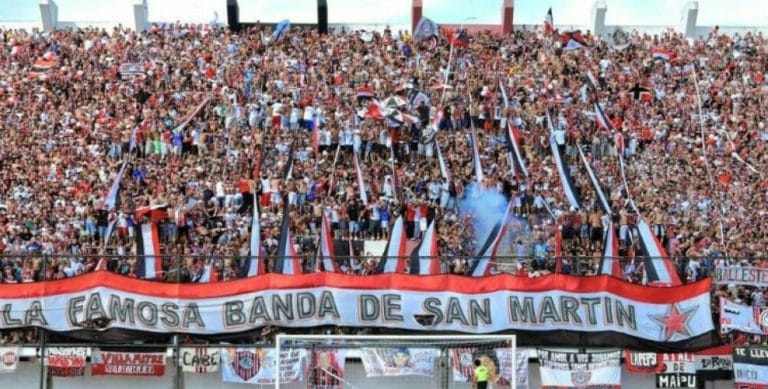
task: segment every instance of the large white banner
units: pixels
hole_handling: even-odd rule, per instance
[[[276,358],[276,348],[229,348],[221,350],[221,360],[222,380],[226,382],[258,384],[275,384],[276,360],[281,364],[281,383],[302,382],[303,376],[302,366],[306,358],[306,351],[302,349],[281,350],[280,358]]]
[[[0,347],[0,374],[11,373],[15,372],[19,361],[19,347]]]
[[[398,376],[425,376],[430,377],[434,376],[436,359],[439,355],[438,350],[431,348],[362,348],[360,349],[363,366],[367,377]]]
[[[620,388],[621,382],[621,367],[620,362],[622,351],[618,350],[594,352],[585,352],[538,349],[538,355],[540,367],[541,382],[543,387],[574,388],[579,388],[595,386]]]
[[[656,288],[639,286],[608,277],[577,277],[555,275],[532,279],[503,275],[489,277],[481,282],[468,282],[466,277],[443,275],[435,276],[383,275],[363,277],[329,273],[318,273],[291,276],[272,274],[219,284],[177,285],[137,280],[102,272],[98,272],[54,283],[18,284],[10,288],[0,284],[0,303],[8,314],[0,316],[0,328],[39,326],[55,331],[67,331],[93,328],[200,334],[238,333],[266,326],[291,327],[313,327],[326,325],[369,328],[378,327],[435,332],[448,331],[479,334],[506,331],[572,331],[591,334],[594,346],[637,343],[647,346],[650,342],[675,343],[675,347],[710,347],[707,334],[714,330],[710,308],[710,284],[709,280],[672,288]],[[558,335],[558,341],[578,340]],[[684,343],[688,340],[700,343]]]

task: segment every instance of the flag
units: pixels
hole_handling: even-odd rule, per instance
[[[303,273],[301,261],[296,251],[293,236],[289,228],[289,208],[287,200],[284,205],[280,237],[279,239],[274,272],[281,274],[301,274]]]
[[[359,86],[357,90],[357,95],[356,95],[358,100],[371,99],[373,98],[373,91],[370,87],[366,86]]]
[[[548,10],[547,14],[545,15],[544,24],[544,29],[545,35],[551,35],[554,33],[552,8],[550,7]]]
[[[366,186],[364,180],[363,173],[359,162],[357,153],[353,153],[354,163],[357,176],[358,185],[360,194],[360,198],[363,204],[366,205],[368,204],[368,200],[366,190]]]
[[[136,228],[137,248],[137,274],[140,279],[153,279],[162,275],[162,262],[160,256],[161,252],[159,238],[158,227],[155,222],[137,224]]]
[[[600,85],[598,80],[591,71],[592,70],[588,70],[587,73],[587,78],[590,84],[595,90],[599,90],[600,89]]]
[[[580,146],[581,145],[577,145],[580,157],[587,171],[590,181],[595,192],[597,196],[604,213],[611,214],[611,208],[609,204],[608,199],[603,191],[599,181],[594,172],[589,162],[586,158]]]
[[[261,256],[260,227],[260,216],[257,201],[254,201],[251,231],[249,257],[246,276],[251,277],[265,273],[264,266]]]
[[[337,147],[332,164],[331,169],[332,174],[328,185],[328,196],[331,196],[335,181],[335,173],[336,169],[335,169],[338,159],[341,145],[340,141],[337,145]]]
[[[492,262],[496,262],[496,254],[505,235],[510,221],[513,215],[512,211],[513,201],[510,201],[503,215],[501,220],[497,222],[478,253],[477,259],[473,263],[468,273],[474,277],[481,277],[491,274]]]
[[[575,190],[572,179],[568,170],[566,169],[563,156],[554,136],[554,130],[549,111],[548,109],[546,114],[547,118],[547,122],[550,130],[550,146],[552,153],[554,162],[555,162],[565,194],[570,206],[575,209],[581,209],[580,199]]]
[[[518,139],[522,136],[516,126],[509,121],[507,125],[508,130],[506,134],[509,149],[512,153],[514,158],[513,160],[516,165],[516,170],[521,172],[524,177],[528,177],[528,171],[522,156],[518,142]]]
[[[664,48],[658,47],[653,47],[651,50],[652,59],[657,60],[671,61],[675,59],[675,54],[671,51]]]
[[[562,47],[564,51],[569,51],[585,47],[591,46],[587,43],[582,34],[578,29],[577,31],[565,32],[561,35],[561,39]]]
[[[677,286],[682,284],[674,265],[668,256],[666,252],[649,226],[640,215],[637,225],[638,234],[640,239],[641,252],[644,259],[646,276],[648,280],[649,284],[654,284],[668,286]]]
[[[427,39],[434,38],[439,34],[439,26],[435,22],[430,19],[426,17],[422,17],[419,21],[413,33],[413,41],[417,43]]]
[[[595,119],[599,127],[607,131],[610,131],[614,130],[613,123],[604,111],[602,107],[599,103],[594,103]]]
[[[284,19],[277,24],[273,33],[273,41],[277,41],[281,39],[290,28],[290,22],[288,19]]]
[[[509,100],[505,89],[506,89],[504,85],[500,79],[499,80],[499,87],[504,105],[504,108],[509,108],[510,104],[509,105]]]
[[[115,218],[110,222],[108,226],[104,238],[103,236],[104,242],[104,246],[106,246],[111,238],[112,235],[117,223],[117,216],[115,216]]]
[[[318,260],[317,262],[319,266],[316,266],[316,271],[335,272],[339,272],[340,270],[335,259],[335,253],[334,244],[329,221],[325,212],[322,213],[320,238],[318,246]]]
[[[735,331],[752,334],[765,335],[765,332],[761,326],[759,316],[755,314],[757,307],[753,307],[736,303],[723,297],[719,297],[720,309],[720,326],[722,335]]]
[[[159,205],[146,206],[138,208],[134,211],[134,221],[140,223],[142,219],[146,214],[149,218],[152,223],[155,223],[166,220],[168,215],[167,210],[168,207],[167,204],[157,204]]]
[[[629,89],[630,94],[631,93],[633,100],[638,101],[638,100],[647,101],[652,101],[652,95],[650,89],[642,86],[638,83],[636,83],[633,88]]]
[[[484,181],[484,175],[480,158],[478,143],[478,138],[474,124],[473,122],[471,125],[471,136],[473,155],[473,166],[475,174],[476,180],[479,185]]]
[[[385,249],[384,255],[381,259],[378,266],[378,273],[405,273],[405,258],[407,254],[406,248],[407,244],[407,237],[403,226],[404,224],[402,216],[399,216],[396,221],[392,229],[389,240]]]
[[[120,183],[124,174],[127,165],[127,161],[125,161],[120,169],[111,186],[109,190],[105,195],[102,205],[102,210],[111,210],[119,207],[119,193]]]
[[[437,234],[435,231],[435,221],[433,220],[430,224],[425,233],[423,238],[417,247],[413,251],[411,255],[410,268],[410,274],[429,275],[440,274],[440,258],[438,257],[437,242]]]
[[[293,178],[292,175],[293,168],[294,150],[295,142],[292,142],[289,148],[288,155],[288,160],[285,166],[284,167],[284,176],[283,174],[284,179],[289,180]]]
[[[440,170],[442,178],[447,181],[450,181],[450,175],[448,170],[436,137],[435,138],[435,146],[436,148],[439,165]]]
[[[379,102],[375,100],[370,100],[367,105],[366,108],[358,112],[358,116],[368,119],[379,120],[384,120],[385,117],[384,112],[384,108]]]
[[[200,277],[197,281],[198,283],[202,283],[219,282],[219,277],[218,272],[214,270],[212,264],[205,264],[203,268],[203,272]]]
[[[603,252],[603,256],[600,263],[599,274],[603,274],[610,275],[617,278],[622,278],[622,271],[619,256],[618,245],[618,241],[613,223],[609,221],[607,229],[605,232],[605,236]]]
[[[466,29],[462,29],[455,33],[450,32],[446,34],[451,46],[458,48],[469,48],[469,36]]]

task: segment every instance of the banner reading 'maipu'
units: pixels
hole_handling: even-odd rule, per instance
[[[268,325],[287,327],[312,327],[326,325],[357,327],[382,327],[418,331],[449,331],[480,334],[507,331],[528,331],[531,335],[522,338],[543,342],[551,331],[569,331],[569,336],[558,335],[558,343],[567,342],[574,345],[606,346],[663,344],[665,348],[708,347],[714,330],[710,309],[710,280],[673,288],[654,288],[631,284],[606,276],[588,278],[554,275],[533,279],[504,275],[483,278],[482,282],[468,282],[465,277],[447,275],[419,276],[392,274],[364,277],[327,273],[299,275],[265,275],[226,283],[179,285],[142,281],[101,272],[57,282],[0,286],[0,329],[33,326],[59,331],[122,329],[163,333],[218,334],[243,332]]]

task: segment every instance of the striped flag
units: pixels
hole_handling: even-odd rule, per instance
[[[595,119],[599,127],[607,131],[611,131],[614,130],[613,122],[610,119],[605,113],[602,107],[599,103],[594,103]]]
[[[484,175],[480,158],[478,143],[478,138],[474,124],[473,122],[471,125],[471,137],[473,152],[473,166],[475,174],[476,179],[478,184],[482,184],[484,179]]]
[[[318,246],[316,271],[339,272],[339,268],[334,258],[336,254],[335,253],[334,244],[329,221],[325,212],[322,214],[320,238]]]
[[[513,202],[510,201],[501,219],[494,227],[480,250],[476,259],[469,270],[469,274],[474,277],[483,277],[491,274],[492,263],[496,261],[496,254],[505,235],[510,221],[511,222]]]
[[[677,286],[682,284],[674,266],[668,255],[649,226],[640,215],[637,225],[638,234],[640,239],[641,253],[644,258],[645,266],[645,273],[649,284],[654,284],[662,286]]]
[[[505,89],[506,89],[504,85],[501,80],[500,78],[499,81],[499,87],[504,105],[504,108],[509,108],[509,100]]]
[[[570,207],[577,209],[581,209],[580,199],[575,190],[572,179],[569,172],[566,168],[564,163],[564,159],[560,149],[555,139],[554,130],[549,111],[547,109],[547,121],[550,131],[550,145],[553,156],[553,159],[556,165],[566,197],[568,200]]]
[[[124,174],[127,165],[127,161],[125,161],[120,169],[111,186],[109,190],[106,194],[103,201],[102,206],[102,210],[111,210],[117,208],[119,205],[119,193],[120,183]]]
[[[618,240],[616,235],[616,231],[614,227],[613,222],[609,222],[607,229],[605,232],[605,239],[602,258],[599,267],[599,274],[610,275],[617,278],[622,278],[622,271],[619,257]]]
[[[118,219],[116,215],[114,218],[109,224],[104,237],[103,236],[104,241],[103,243],[105,247],[109,242],[116,226]]]
[[[440,171],[442,176],[444,180],[449,181],[450,181],[450,174],[444,159],[439,145],[437,139],[437,137],[435,137],[435,148],[436,148],[439,165]]]
[[[254,201],[250,243],[250,254],[248,262],[247,272],[246,276],[251,277],[265,273],[264,264],[261,257],[260,226],[260,218],[258,206],[256,201]]]
[[[137,225],[136,239],[138,260],[137,261],[137,274],[140,279],[153,279],[162,275],[162,262],[160,257],[161,251],[157,223],[144,223]]]
[[[288,160],[284,168],[284,176],[283,174],[284,179],[292,179],[293,163],[294,156],[295,142],[292,142],[289,148],[288,155]]]
[[[524,177],[528,177],[528,171],[522,156],[518,142],[518,139],[521,138],[521,134],[515,125],[513,125],[510,120],[508,123],[508,130],[506,134],[509,147],[510,151],[513,153],[514,161],[516,165],[516,170],[521,172]]]
[[[137,208],[134,212],[134,219],[137,223],[141,221],[144,216],[147,215],[152,223],[156,223],[162,221],[166,219],[168,214],[166,209],[168,208],[167,204],[157,204],[159,205],[154,205]]]
[[[373,90],[369,87],[365,86],[361,86],[357,89],[357,93],[356,95],[358,100],[367,99],[371,99],[373,96]]]
[[[590,71],[592,70],[588,70],[587,73],[587,78],[591,87],[596,91],[600,91],[600,86],[599,82],[592,72]]]
[[[289,213],[288,202],[286,201],[284,206],[282,223],[280,236],[278,244],[278,249],[274,272],[281,274],[302,274],[303,272],[301,261],[296,251],[293,236],[289,228]]]
[[[205,283],[218,282],[220,281],[218,272],[213,269],[213,265],[209,264],[205,264],[203,270],[203,272],[198,280],[198,283]]]
[[[340,151],[341,144],[340,141],[337,145],[337,147],[332,164],[331,168],[331,172],[332,172],[328,186],[328,196],[332,196],[332,192],[335,182],[335,173],[336,169],[335,169],[338,159]]]
[[[591,46],[586,42],[581,32],[577,30],[578,31],[566,32],[561,35],[561,39],[562,47],[563,51],[569,51],[578,49],[583,47],[587,47]]]
[[[582,161],[587,171],[590,181],[595,192],[598,198],[600,204],[602,208],[605,213],[610,214],[611,212],[611,208],[607,198],[601,187],[600,183],[593,170],[590,163],[586,158],[580,146],[581,145],[577,145],[578,150]]]
[[[438,256],[437,241],[437,235],[435,231],[435,221],[433,220],[426,231],[423,238],[417,247],[413,251],[411,255],[410,268],[410,274],[429,275],[440,274],[440,260]]]
[[[378,266],[378,273],[405,273],[405,258],[407,255],[406,245],[407,247],[407,237],[403,226],[404,224],[402,215],[396,221],[391,232],[390,238],[385,249],[384,255],[381,259]]]
[[[551,35],[554,33],[553,22],[553,16],[551,6],[548,10],[547,14],[545,15],[544,24],[544,29],[545,35]]]
[[[675,59],[675,54],[671,51],[664,48],[658,47],[654,47],[651,49],[651,53],[652,59],[656,60],[657,59],[666,61],[670,61]]]
[[[368,200],[366,191],[366,187],[361,167],[359,161],[357,153],[353,153],[354,164],[357,175],[358,186],[359,188],[360,198],[363,204],[366,205],[368,204]]]

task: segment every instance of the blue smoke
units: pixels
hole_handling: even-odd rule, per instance
[[[492,190],[486,190],[476,194],[476,186],[466,187],[466,194],[465,198],[461,200],[459,205],[461,213],[471,215],[470,219],[474,230],[474,235],[477,250],[484,243],[493,228],[502,218],[508,204],[508,200],[499,192]]]

